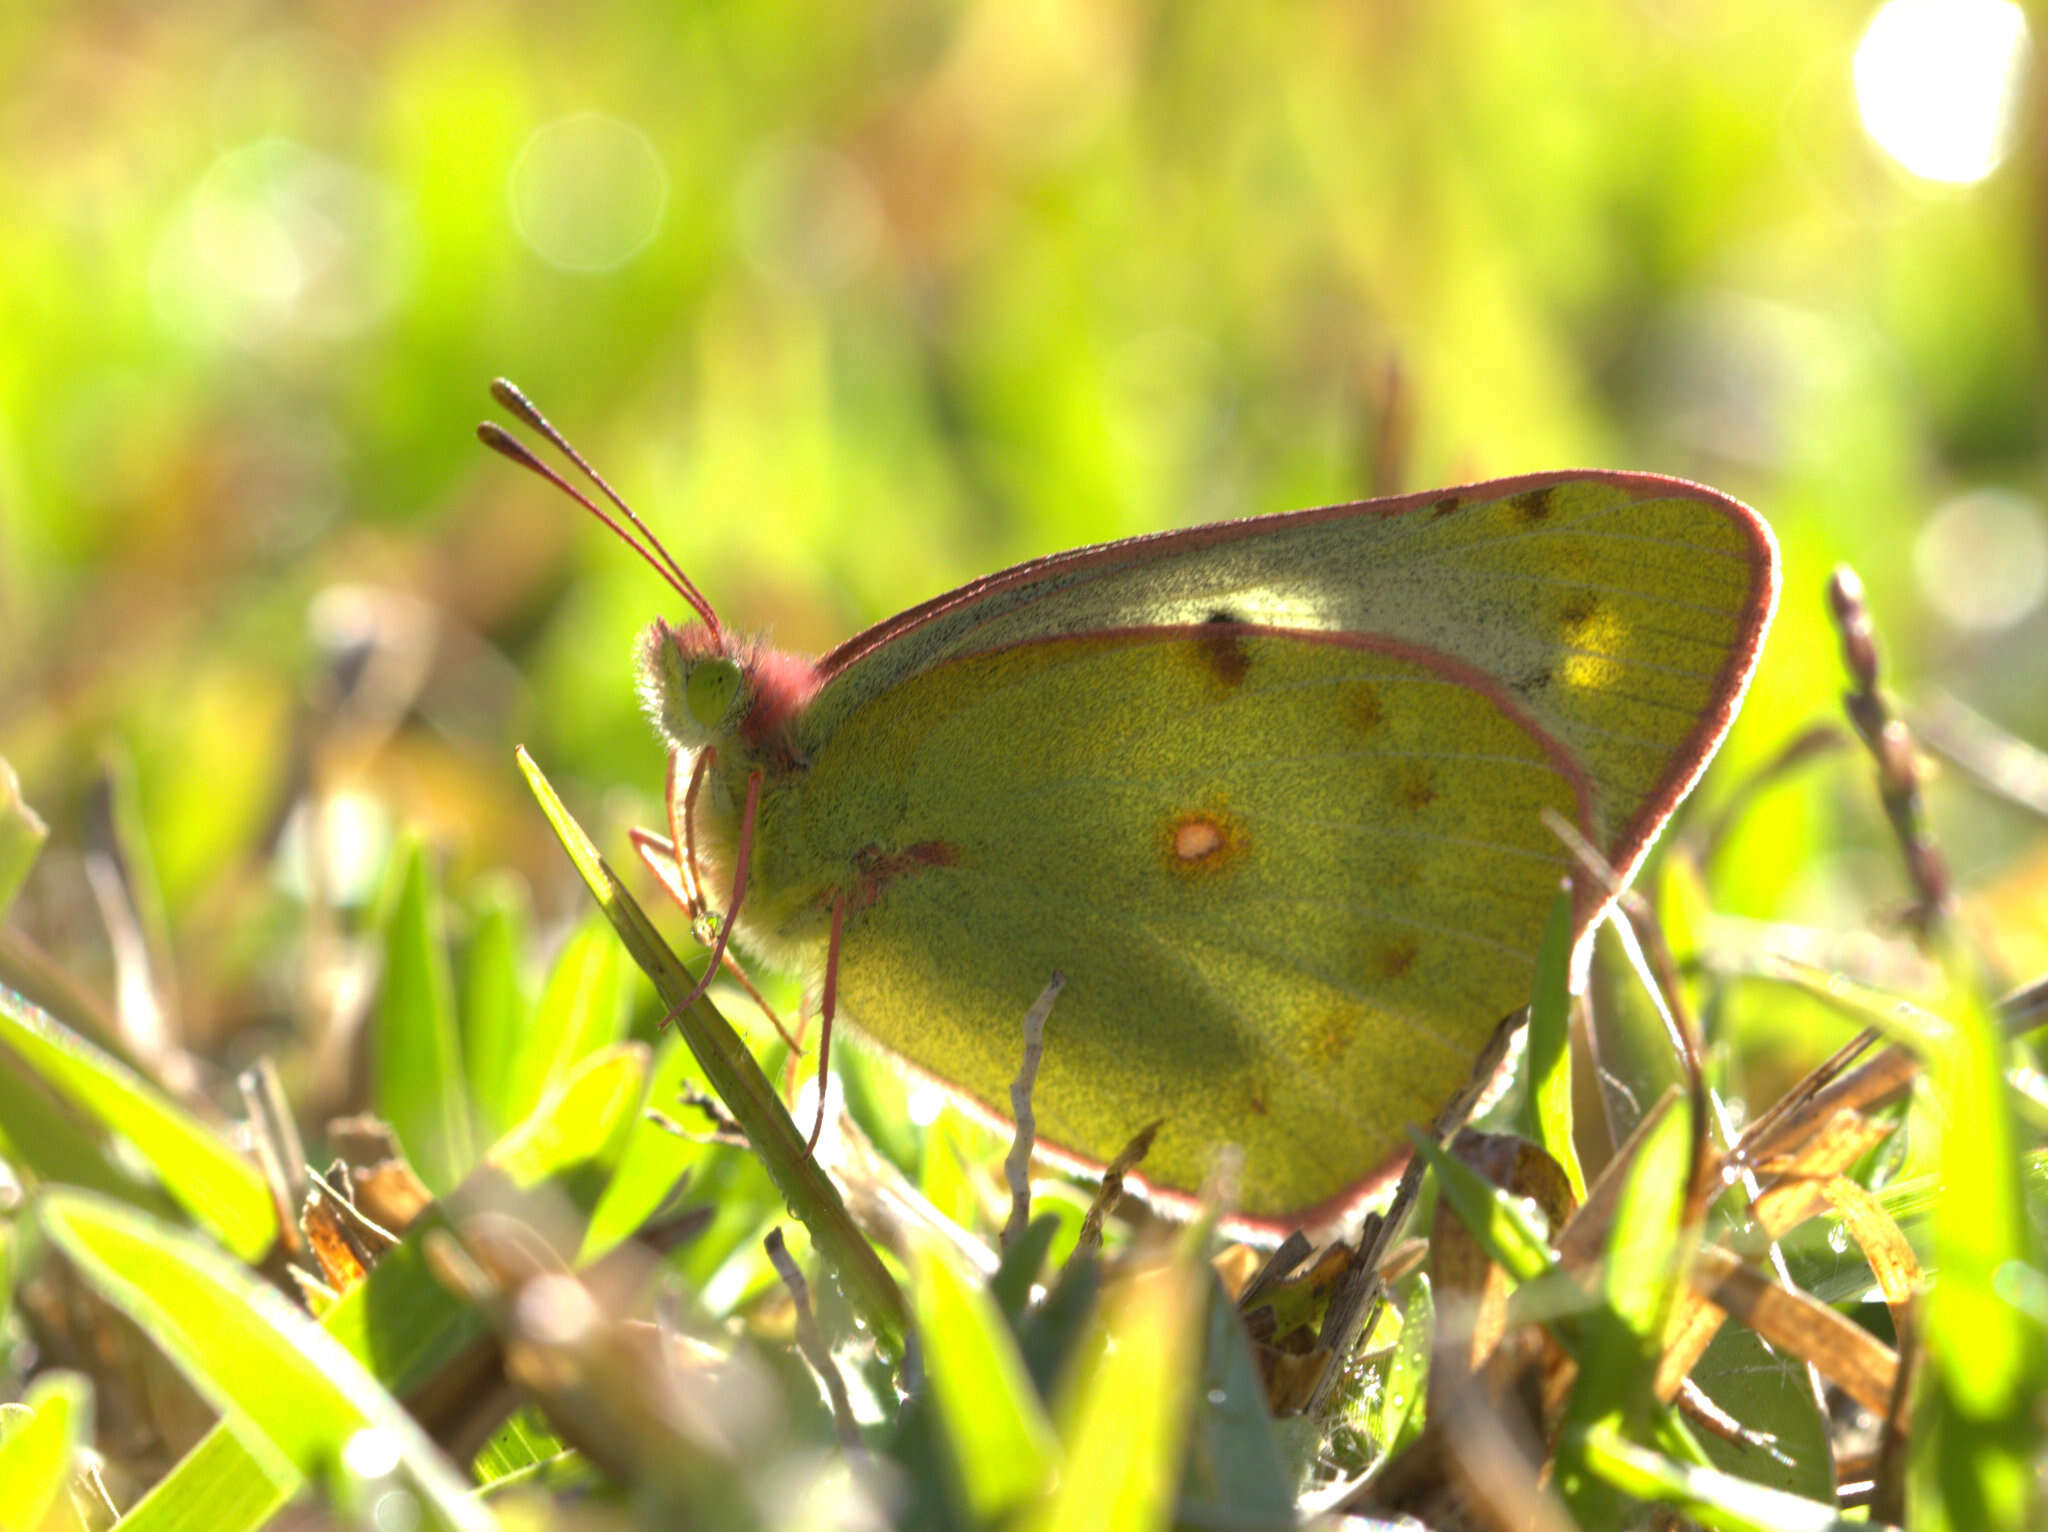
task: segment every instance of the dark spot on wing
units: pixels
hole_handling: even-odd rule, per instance
[[[1402,807],[1413,813],[1419,812],[1435,801],[1438,795],[1437,787],[1427,771],[1419,767],[1410,767],[1403,775],[1397,789],[1397,797]]]
[[[1463,502],[1457,495],[1446,495],[1435,501],[1430,509],[1433,517],[1444,517],[1452,514],[1458,510]]]
[[[1335,1004],[1316,1023],[1310,1042],[1311,1052],[1324,1063],[1334,1063],[1348,1051],[1356,1040],[1364,1019],[1359,1009],[1352,1004]]]
[[[1598,599],[1589,592],[1582,591],[1573,594],[1566,599],[1559,610],[1560,621],[1570,634],[1575,636],[1584,630],[1598,614],[1600,608]]]
[[[1552,513],[1553,487],[1544,487],[1523,492],[1510,498],[1508,504],[1516,520],[1525,525],[1535,525],[1546,521]]]
[[[1195,639],[1197,654],[1213,680],[1225,691],[1233,690],[1242,684],[1250,668],[1251,658],[1243,636],[1244,624],[1227,612],[1217,611],[1209,615]]]
[[[1384,705],[1377,688],[1370,683],[1356,682],[1345,686],[1341,695],[1340,706],[1342,714],[1353,730],[1362,735],[1369,735],[1381,725],[1384,719]]]
[[[852,857],[852,879],[847,889],[848,898],[847,913],[857,913],[877,903],[890,885],[900,879],[935,869],[953,866],[963,860],[959,846],[939,841],[927,841],[913,844],[893,852],[871,842]]]
[[[1368,956],[1368,968],[1372,977],[1382,980],[1395,980],[1406,976],[1412,969],[1419,955],[1419,945],[1414,937],[1402,937],[1379,944]]]

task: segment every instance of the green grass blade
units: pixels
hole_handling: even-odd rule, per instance
[[[1417,1271],[1401,1285],[1401,1331],[1386,1365],[1381,1388],[1371,1412],[1371,1430],[1377,1449],[1390,1455],[1418,1437],[1425,1422],[1430,1347],[1435,1321],[1432,1289],[1428,1274]]]
[[[1198,1347],[1208,1274],[1186,1251],[1173,1263],[1128,1280],[1112,1306],[1109,1328],[1115,1345],[1100,1352],[1062,1416],[1061,1439],[1067,1458],[1053,1493],[1025,1522],[1031,1532],[1146,1532],[1171,1525],[1195,1371],[1188,1363]]]
[[[1436,1177],[1442,1196],[1477,1240],[1485,1254],[1519,1283],[1535,1282],[1558,1263],[1546,1233],[1521,1200],[1488,1183],[1482,1176],[1449,1154],[1426,1135],[1411,1129],[1410,1137]]]
[[[1848,1532],[1852,1529],[1867,1529],[1869,1522],[1844,1518],[1831,1506],[1749,1482],[1710,1468],[1675,1462],[1656,1452],[1627,1441],[1610,1428],[1589,1432],[1576,1445],[1588,1468],[1633,1501],[1657,1501],[1673,1506],[1701,1525],[1723,1532]]]
[[[1598,1030],[1599,1067],[1611,1141],[1622,1143],[1637,1130],[1643,1113],[1675,1086],[1687,1086],[1686,1070],[1675,1048],[1671,1024],[1636,937],[1625,919],[1604,921],[1596,930],[1593,947],[1594,981],[1602,998]]]
[[[1016,1326],[1021,1354],[1037,1388],[1045,1396],[1061,1387],[1069,1370],[1085,1352],[1099,1329],[1098,1306],[1102,1285],[1102,1267],[1099,1259],[1073,1261],[1061,1268],[1040,1303],[1020,1316]]]
[[[542,994],[510,1059],[499,1106],[515,1124],[587,1054],[622,1037],[627,1019],[629,963],[616,937],[602,922],[593,920],[572,934],[551,969]]]
[[[650,1051],[642,1044],[619,1044],[581,1059],[543,1102],[515,1130],[491,1149],[487,1162],[522,1188],[550,1178],[575,1189],[574,1207],[585,1219],[598,1203],[639,1121],[649,1075]]]
[[[504,1480],[527,1475],[541,1464],[551,1461],[568,1449],[547,1425],[545,1419],[529,1406],[515,1413],[493,1436],[475,1458],[472,1467],[482,1487],[489,1488]]]
[[[91,1438],[92,1393],[87,1379],[72,1373],[52,1372],[41,1376],[28,1392],[24,1408],[11,1405],[0,1416],[0,1527],[31,1529],[41,1527],[47,1514],[65,1491],[78,1447]]]
[[[322,1318],[320,1327],[392,1394],[404,1396],[487,1332],[486,1321],[431,1272],[423,1251],[429,1233],[449,1228],[446,1212],[437,1206],[373,1269],[365,1282],[347,1294]],[[494,1148],[487,1162],[519,1188],[549,1185],[562,1192],[562,1205],[586,1215],[637,1119],[645,1088],[647,1050],[625,1045],[592,1057],[512,1136]],[[298,1486],[297,1474],[272,1470],[261,1447],[241,1440],[250,1428],[225,1420],[168,1473],[123,1524],[123,1532],[247,1532],[268,1520]]]
[[[286,1465],[274,1473],[264,1465],[269,1456],[247,1422],[223,1419],[121,1518],[118,1532],[253,1532],[271,1519],[301,1486],[301,1477]]]
[[[1200,1391],[1194,1397],[1183,1496],[1189,1519],[1202,1524],[1286,1526],[1293,1518],[1294,1482],[1281,1450],[1257,1362],[1234,1302],[1213,1275],[1208,1284],[1207,1331]]]
[[[445,1459],[406,1412],[331,1335],[291,1308],[279,1294],[199,1241],[133,1211],[84,1194],[52,1192],[39,1199],[39,1218],[44,1231],[100,1292],[137,1322],[217,1408],[237,1414],[262,1440],[256,1452],[274,1478],[279,1465],[314,1481],[334,1470],[357,1432],[375,1428],[395,1444],[409,1476],[435,1514],[454,1527],[484,1529],[495,1525]]]
[[[0,1040],[54,1091],[133,1143],[173,1199],[235,1255],[247,1261],[257,1260],[277,1236],[276,1218],[270,1195],[257,1169],[216,1132],[192,1116],[124,1064],[84,1040],[15,993],[0,986]]]
[[[1628,1169],[1610,1231],[1602,1268],[1603,1295],[1610,1310],[1617,1315],[1636,1340],[1634,1364],[1655,1364],[1665,1319],[1685,1274],[1679,1246],[1690,1162],[1692,1116],[1689,1097],[1674,1093],[1639,1139],[1638,1153]]]
[[[17,775],[7,760],[0,756],[0,920],[4,920],[15,896],[26,879],[47,835],[47,827],[21,795]]]
[[[1915,1527],[1984,1529],[2038,1526],[2043,1510],[2036,1466],[2043,1454],[2044,1428],[2038,1403],[2048,1390],[2048,1332],[2008,1295],[2017,1273],[2040,1270],[2041,1255],[2026,1215],[2018,1132],[2004,1074],[2009,1049],[2003,1030],[1960,956],[1948,953],[1948,1025],[1929,1032],[1930,1085],[1944,1123],[1938,1158],[1944,1194],[1932,1213],[1936,1278],[1925,1307],[1927,1357],[1913,1438],[1912,1519]]]
[[[151,1182],[110,1151],[112,1141],[103,1124],[87,1116],[74,1105],[53,1095],[24,1060],[0,1045],[0,1151],[17,1169],[29,1171],[37,1181],[88,1188],[173,1220],[181,1216],[176,1202],[157,1183]]]
[[[804,1139],[790,1119],[774,1089],[742,1041],[706,997],[701,997],[687,1009],[678,1012],[675,1023],[722,1102],[737,1120],[794,1216],[804,1223],[819,1254],[834,1271],[852,1308],[867,1324],[885,1353],[901,1353],[906,1313],[902,1295],[880,1259],[852,1223],[837,1189],[807,1152]],[[574,820],[532,760],[522,751],[517,758],[533,792],[577,869],[637,964],[653,981],[665,1005],[673,1010],[689,997],[695,983]]]
[[[453,994],[453,981],[442,923],[439,888],[429,869],[425,848],[414,839],[394,859],[395,884],[388,898],[383,926],[384,972],[376,1013],[372,1086],[373,1109],[394,1127],[410,1164],[434,1193],[446,1194],[475,1163]]]
[[[1576,1199],[1582,1203],[1587,1191],[1575,1144],[1569,1023],[1571,1011],[1569,984],[1572,947],[1572,907],[1569,889],[1556,898],[1538,951],[1529,1023],[1527,1053],[1528,1086],[1524,1096],[1521,1133],[1546,1150],[1564,1170]]]
[[[680,1179],[713,1152],[707,1146],[670,1130],[638,1113],[618,1168],[592,1216],[581,1257],[593,1260],[639,1230],[676,1188]],[[658,1110],[670,1110],[695,1061],[679,1037],[666,1037],[657,1051],[647,1094],[647,1105]]]
[[[1751,1481],[1810,1499],[1833,1504],[1838,1489],[1828,1423],[1817,1404],[1805,1366],[1771,1350],[1755,1332],[1737,1324],[1723,1325],[1689,1375],[1720,1408],[1746,1427],[1773,1438],[1773,1450],[1766,1451],[1702,1431],[1698,1443],[1712,1466]]]
[[[481,1141],[494,1140],[520,1120],[510,1106],[508,1081],[526,1029],[530,1003],[521,979],[520,954],[526,950],[525,910],[522,899],[507,886],[483,897],[463,964],[461,1006],[462,1052],[471,1107]]]
[[[1053,1430],[999,1307],[988,1293],[964,1279],[934,1245],[921,1242],[913,1247],[914,1300],[927,1378],[973,1513],[983,1521],[1007,1510],[1046,1484],[1058,1459]]]
[[[1025,1229],[1001,1253],[997,1270],[989,1279],[988,1292],[1014,1327],[1030,1307],[1032,1287],[1039,1282],[1053,1240],[1058,1231],[1058,1219],[1040,1214],[1033,1217]]]
[[[1653,1109],[1636,1136],[1600,1268],[1601,1302],[1577,1323],[1579,1374],[1566,1406],[1554,1482],[1567,1508],[1583,1527],[1621,1525],[1628,1511],[1628,1493],[1588,1463],[1579,1447],[1600,1431],[1634,1440],[1655,1439],[1696,1467],[1705,1460],[1685,1428],[1659,1404],[1652,1387],[1665,1322],[1685,1272],[1680,1253],[1691,1140],[1689,1099],[1674,1089]]]

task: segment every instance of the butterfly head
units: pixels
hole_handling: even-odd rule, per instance
[[[644,632],[639,645],[638,688],[644,710],[662,738],[674,748],[693,751],[723,743],[737,734],[754,700],[744,659],[728,652],[728,636],[696,624],[678,627],[658,618]]]
[[[821,681],[810,661],[696,622],[680,626],[658,619],[641,635],[637,681],[643,707],[659,734],[673,748],[688,751],[737,745],[756,758],[782,766],[802,759],[793,737],[794,723]]]

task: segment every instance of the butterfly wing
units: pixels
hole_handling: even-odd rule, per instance
[[[1069,977],[1049,1026],[1035,1103],[1041,1135],[1085,1161],[1106,1161],[1145,1123],[1165,1119],[1144,1170],[1153,1185],[1193,1192],[1222,1142],[1243,1146],[1242,1212],[1280,1218],[1339,1201],[1401,1146],[1403,1123],[1426,1117],[1464,1080],[1499,1019],[1527,1001],[1537,940],[1566,862],[1540,811],[1584,823],[1587,784],[1567,753],[1490,680],[1445,658],[1384,640],[1251,629],[1218,635],[1203,627],[1080,635],[960,656],[906,678],[880,707],[857,711],[809,768],[801,809],[818,867],[861,867],[849,900],[837,981],[842,1010],[885,1047],[997,1112],[1019,1056],[1017,1020],[1054,970]]]
[[[1779,588],[1775,545],[1767,525],[1743,504],[1702,486],[1648,474],[1566,472],[1497,481],[1447,491],[1227,522],[1062,553],[1000,572],[910,610],[851,640],[820,663],[826,681],[803,722],[806,742],[828,740],[852,711],[917,671],[950,658],[1058,635],[1199,623],[1215,617],[1315,632],[1370,634],[1431,649],[1493,678],[1580,762],[1591,782],[1593,836],[1615,866],[1629,873],[1726,732],[1754,666]]]
[[[1166,1121],[1145,1168],[1153,1185],[1193,1192],[1222,1142],[1242,1145],[1241,1211],[1272,1221],[1344,1203],[1461,1083],[1500,1019],[1526,1002],[1539,934],[1566,861],[1541,812],[1570,817],[1624,872],[1631,869],[1723,734],[1752,668],[1777,590],[1772,539],[1753,512],[1701,487],[1640,475],[1563,474],[1230,523],[1061,554],[978,581],[859,636],[821,663],[822,685],[796,723],[803,786],[763,808],[757,882],[813,933],[835,890],[847,900],[837,988],[844,1012],[905,1061],[1000,1114],[1017,1057],[1016,1021],[1054,970],[1070,980],[1053,1015],[1035,1104],[1043,1137],[1085,1161],[1106,1161],[1147,1121]]]

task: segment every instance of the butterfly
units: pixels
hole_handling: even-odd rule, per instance
[[[710,979],[730,940],[814,979],[822,1008],[986,1117],[1000,1120],[1021,1051],[1019,1019],[1055,973],[1065,975],[1032,1097],[1042,1150],[1075,1166],[1099,1167],[1157,1119],[1141,1181],[1167,1201],[1191,1198],[1225,1144],[1238,1147],[1237,1218],[1256,1227],[1328,1222],[1383,1180],[1409,1122],[1428,1119],[1464,1083],[1497,1028],[1529,1001],[1538,940],[1571,861],[1544,814],[1563,815],[1626,879],[1715,752],[1752,676],[1779,590],[1775,540],[1756,512],[1713,489],[1651,474],[1596,471],[1549,473],[1163,532],[1037,558],[918,604],[810,661],[732,631],[618,496],[508,383],[493,395],[577,462],[641,538],[490,426],[484,440],[573,493],[665,576],[692,616],[650,624],[639,643],[639,695],[669,751],[674,878],[694,901],[725,894]],[[1578,893],[1573,938],[1583,943],[1607,899]]]

